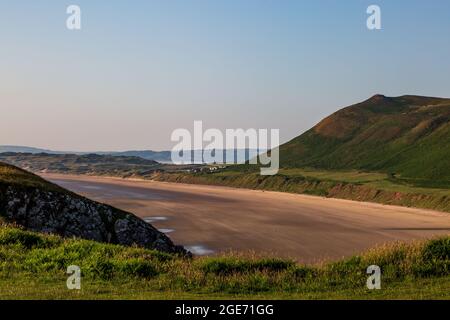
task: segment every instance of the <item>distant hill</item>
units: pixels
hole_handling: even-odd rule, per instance
[[[58,151],[22,146],[11,146],[5,145],[0,147],[0,153],[21,153],[38,154],[42,153],[49,154],[57,154],[90,155],[94,154],[99,155],[106,155],[122,157],[122,156],[129,157],[139,157],[148,160],[152,160],[163,163],[172,163],[172,151],[163,151],[141,150],[119,151],[104,151],[82,152],[62,151]],[[226,154],[234,154],[237,163],[244,163],[253,155],[257,154],[257,150],[251,149],[222,150],[218,148],[217,152],[224,155],[224,159]],[[202,150],[191,151],[192,159],[200,159],[202,154]],[[212,160],[207,158],[203,161],[207,163],[213,162]]]
[[[167,162],[171,162],[171,152],[169,151],[160,151],[144,150],[142,151],[134,151],[112,152],[96,152],[96,154],[102,154],[116,156],[139,157],[144,159],[167,163]]]
[[[94,154],[101,155],[124,156],[130,156],[139,157],[144,159],[157,161],[162,162],[171,162],[171,151],[154,151],[150,150],[136,151],[121,151],[117,152],[111,151],[112,152],[106,151],[80,152],[72,151],[57,151],[53,150],[22,146],[2,145],[4,146],[0,146],[0,153],[26,153],[37,154],[41,153],[52,154],[68,154],[83,155]]]
[[[32,153],[30,154],[43,153],[56,154],[61,153],[61,152],[44,149],[36,148],[32,147],[20,146],[0,145],[0,153],[8,152],[19,153]]]
[[[334,113],[303,134],[280,146],[280,159],[282,167],[309,167],[325,169],[358,169],[380,171],[397,174],[404,178],[421,179],[428,179],[446,181],[450,181],[450,99],[415,96],[388,97],[381,95],[376,95],[365,101],[345,108]]]
[[[137,157],[102,155],[93,154],[81,155],[71,154],[23,153],[0,153],[0,161],[14,165],[33,172],[55,172],[60,173],[83,174],[112,175],[120,171],[123,175],[141,172],[158,170],[161,166],[158,162]]]
[[[146,151],[139,151],[109,152],[95,152],[96,154],[100,154],[116,156],[130,156],[139,157],[150,160],[153,160],[164,163],[172,163],[172,151],[154,151],[148,150]],[[233,157],[236,159],[236,163],[244,163],[259,152],[254,149],[236,149],[234,150],[230,149],[226,150],[222,149],[218,149],[215,151],[219,154],[223,155],[222,159],[226,159],[228,155],[228,157]],[[213,157],[208,158],[209,154],[209,150],[205,150],[205,154],[203,150],[194,150],[190,151],[192,160],[191,163],[211,163],[215,161],[211,158]],[[202,155],[206,155],[203,161],[195,161],[195,159],[201,159]]]
[[[0,154],[0,161],[36,173],[52,173],[75,174],[81,174],[107,176],[114,176],[127,178],[134,177],[145,177],[161,171],[186,171],[193,170],[207,166],[190,164],[184,165],[176,165],[168,163],[164,164],[155,161],[133,156],[119,156],[92,154],[84,154],[80,155],[74,154],[59,154],[37,153],[20,153],[6,152]]]

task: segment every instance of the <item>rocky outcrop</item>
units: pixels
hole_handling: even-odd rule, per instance
[[[11,221],[23,226],[27,229],[34,231],[57,234],[66,237],[74,237],[103,242],[126,245],[136,245],[165,252],[187,254],[183,247],[174,245],[169,238],[149,224],[133,215],[110,206],[95,202],[72,193],[45,190],[38,188],[0,184],[0,215]]]

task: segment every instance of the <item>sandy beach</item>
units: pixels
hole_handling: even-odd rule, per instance
[[[133,213],[151,223],[179,244],[183,245],[197,254],[213,254],[228,250],[241,251],[254,251],[258,253],[271,254],[293,258],[300,262],[311,263],[327,259],[335,259],[355,254],[378,244],[399,240],[406,240],[430,237],[441,234],[450,234],[450,214],[433,211],[302,195],[212,186],[190,185],[148,181],[129,180],[114,178],[49,174],[41,174],[44,178],[72,191],[98,201],[103,202]]]

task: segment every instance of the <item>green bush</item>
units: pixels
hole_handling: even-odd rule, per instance
[[[151,261],[140,258],[136,259],[132,259],[125,261],[123,261],[119,264],[121,273],[126,276],[149,278],[155,277],[158,273],[158,269]]]
[[[242,258],[228,257],[224,257],[222,258],[209,258],[202,261],[200,267],[203,272],[208,273],[213,273],[219,275],[225,275],[235,273],[251,272],[260,271],[277,272],[286,270],[296,264],[292,261],[274,258],[269,259],[251,260],[246,260]]]
[[[424,251],[424,255],[425,259],[430,260],[439,260],[437,259],[446,260],[450,260],[450,237],[446,237],[448,238],[443,238],[432,240],[426,245]]]
[[[0,245],[20,245],[28,249],[35,248],[39,248],[50,247],[58,243],[58,238],[53,236],[47,236],[32,232],[23,230],[18,228],[6,227],[2,227],[0,230]]]

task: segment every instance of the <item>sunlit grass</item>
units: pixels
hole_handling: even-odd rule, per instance
[[[85,240],[69,239],[29,232],[13,226],[3,225],[0,229],[0,298],[55,299],[101,299],[105,298],[120,299],[168,299],[189,298],[212,299],[226,298],[241,299],[264,299],[268,298],[283,299],[331,299],[340,298],[353,299],[406,298],[410,299],[433,298],[450,298],[450,236],[409,243],[396,243],[375,248],[363,254],[335,262],[309,266],[296,264],[293,260],[248,254],[227,253],[217,257],[205,257],[189,258],[171,255],[141,248],[99,243]],[[70,265],[80,266],[82,273],[82,291],[76,291],[66,289],[66,268]],[[380,266],[382,273],[382,290],[372,292],[366,288],[367,267],[374,264]]]
[[[9,185],[14,185],[22,187],[32,187],[39,188],[44,190],[55,191],[63,192],[63,190],[55,185],[54,185],[35,175],[26,171],[10,165],[2,163],[0,163],[0,184]]]
[[[365,183],[373,181],[379,181],[387,179],[387,174],[372,172],[363,172],[354,170],[338,171],[331,171],[308,169],[300,169],[294,168],[292,169],[280,169],[279,174],[290,176],[301,176],[320,179],[358,183]]]

